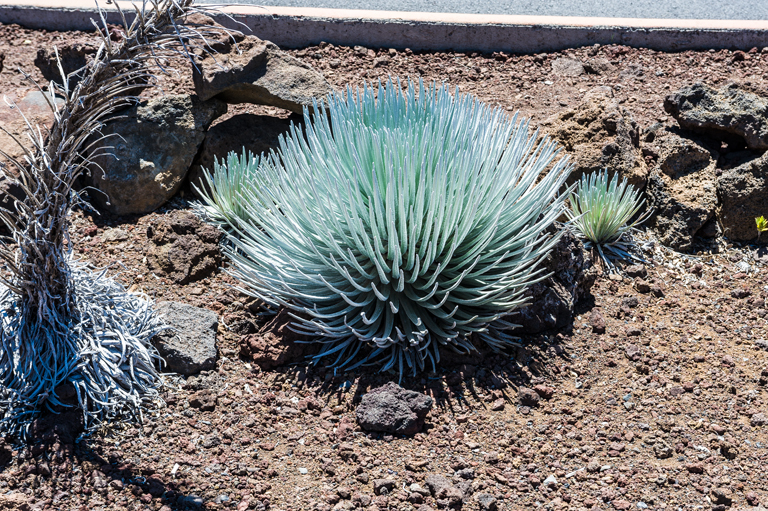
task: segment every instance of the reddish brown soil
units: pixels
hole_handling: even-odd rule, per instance
[[[406,490],[430,474],[444,474],[465,490],[464,510],[482,509],[472,493],[496,497],[498,509],[723,509],[768,504],[765,476],[768,470],[768,354],[758,341],[766,338],[768,283],[765,255],[746,274],[738,264],[749,248],[691,261],[668,253],[668,265],[649,266],[647,279],[663,286],[663,296],[638,293],[632,280],[600,277],[571,329],[525,340],[528,346],[505,355],[481,355],[402,382],[404,387],[429,393],[437,401],[424,432],[410,439],[368,434],[357,429],[353,411],[362,391],[397,376],[365,372],[339,373],[301,363],[264,372],[237,357],[240,334],[265,323],[249,309],[250,300],[230,288],[231,280],[222,271],[182,287],[148,269],[146,227],[166,210],[139,218],[113,218],[76,214],[72,231],[75,252],[98,266],[121,262],[121,280],[159,300],[180,300],[218,312],[226,325],[239,325],[240,333],[221,327],[219,369],[187,379],[168,378],[167,406],[146,417],[142,427],[115,428],[73,445],[61,439],[48,448],[22,449],[0,471],[0,508],[79,509],[181,509],[195,495],[203,498],[205,509],[412,509],[436,509],[434,497],[418,498]],[[768,54],[724,51],[665,53],[615,46],[577,49],[555,54],[518,56],[370,51],[327,47],[292,52],[322,70],[336,87],[392,75],[445,81],[488,102],[519,110],[539,121],[576,104],[585,91],[597,85],[612,85],[641,125],[672,121],[661,109],[664,94],[701,78],[715,84],[733,79],[765,92]],[[0,52],[6,53],[5,68],[0,74],[0,92],[18,98],[28,88],[14,68],[20,67],[40,79],[32,62],[39,44],[62,44],[83,34],[36,32],[0,25]],[[551,61],[565,54],[581,60],[604,56],[615,68],[607,74],[564,78],[551,74]],[[536,407],[520,406],[518,392],[537,386],[544,396]],[[166,91],[189,90],[188,69],[163,81]],[[392,478],[396,488],[387,495],[374,495],[374,479]],[[261,107],[238,107],[233,111],[281,112]],[[176,199],[168,208],[184,208],[184,199]],[[592,332],[599,323],[605,321],[605,334]]]

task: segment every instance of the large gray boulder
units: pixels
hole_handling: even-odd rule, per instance
[[[207,133],[197,156],[189,171],[188,176],[189,183],[200,190],[203,182],[203,175],[207,172],[213,172],[215,159],[221,163],[232,150],[240,156],[244,148],[256,156],[277,148],[279,136],[289,131],[291,120],[245,113],[233,117],[217,124],[209,129]]]
[[[356,416],[359,424],[363,430],[408,435],[412,435],[420,431],[423,427],[425,418],[433,404],[432,398],[417,392],[406,390],[393,382],[389,382],[381,387],[374,389],[363,395],[362,400],[356,410]]]
[[[153,339],[153,343],[166,363],[166,367],[171,371],[185,375],[192,375],[204,370],[214,369],[217,355],[216,344],[216,336],[218,328],[218,316],[212,311],[177,302],[168,301],[157,303],[156,310],[170,328],[156,335]]]
[[[693,238],[715,214],[717,205],[716,169],[718,154],[706,148],[696,140],[682,137],[670,131],[661,131],[650,144],[646,145],[645,150],[655,158],[655,164],[652,168],[646,189],[648,207],[653,209],[654,214],[647,224],[656,231],[661,243],[676,250],[685,251],[692,248]]]
[[[639,143],[639,127],[629,111],[620,105],[611,88],[603,86],[594,89],[586,94],[581,104],[547,119],[543,124],[545,132],[565,147],[565,151],[573,157],[574,168],[569,178],[568,183],[576,181],[584,174],[607,169],[612,174],[617,173],[631,184],[642,189],[645,185],[648,170],[642,155]]]
[[[88,184],[104,193],[93,193],[93,199],[112,214],[143,214],[153,211],[172,197],[179,189],[211,123],[227,111],[226,104],[217,100],[201,101],[192,95],[167,95],[145,101],[122,112],[121,118],[107,124],[102,131],[107,137],[105,144],[113,147],[110,153],[96,157]]]
[[[199,97],[204,100],[215,97],[228,103],[251,103],[275,106],[301,114],[305,105],[311,107],[314,99],[321,103],[325,97],[333,91],[332,87],[321,74],[310,66],[281,50],[273,43],[261,40],[253,36],[247,36],[237,44],[223,44],[218,54],[206,55],[199,60],[193,75],[195,89]]]
[[[748,148],[759,150],[768,150],[768,99],[741,89],[737,84],[730,84],[718,90],[701,83],[686,87],[673,94],[666,97],[664,103],[665,110],[675,118],[683,129],[707,132],[722,132],[736,135],[744,139]]]
[[[729,169],[723,170],[716,182],[720,203],[717,211],[719,220],[726,237],[735,241],[752,241],[757,239],[757,233],[755,218],[768,214],[768,151],[761,156],[753,159]]]

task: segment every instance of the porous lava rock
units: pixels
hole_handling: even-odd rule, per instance
[[[528,304],[511,317],[512,322],[521,325],[515,333],[535,334],[543,331],[562,328],[571,323],[575,305],[582,298],[587,296],[598,274],[591,255],[585,250],[581,241],[566,229],[558,242],[543,261],[543,273],[550,275],[547,279],[529,286],[523,294],[529,299]]]
[[[29,496],[19,491],[15,492],[9,492],[6,494],[0,496],[0,510],[15,511],[30,511],[31,508],[29,503],[31,500]]]
[[[639,127],[629,111],[620,105],[610,87],[602,86],[594,89],[585,95],[584,100],[576,107],[560,113],[544,122],[543,127],[546,133],[564,146],[565,151],[573,157],[574,168],[567,182],[574,183],[584,174],[607,169],[611,175],[617,173],[631,184],[639,188],[644,188],[648,170],[641,152],[639,138]]]
[[[540,401],[541,397],[535,390],[525,387],[521,387],[518,392],[519,400],[521,405],[531,407],[539,406],[538,405]]]
[[[120,118],[108,123],[101,131],[106,137],[106,144],[113,147],[105,154],[96,156],[87,184],[102,192],[93,193],[93,199],[105,210],[119,215],[148,213],[156,209],[172,197],[180,188],[204,138],[207,129],[216,118],[226,113],[227,105],[219,100],[201,101],[193,95],[168,95],[147,100],[120,113]]]
[[[183,375],[192,375],[204,370],[214,369],[217,355],[216,338],[218,327],[218,315],[212,311],[179,302],[165,301],[157,304],[155,309],[169,328],[155,335],[152,342],[165,362],[167,369]]]
[[[717,90],[701,82],[682,88],[677,92],[666,97],[664,101],[664,109],[675,118],[682,128],[690,130],[710,133],[717,132],[732,134],[743,138],[748,149],[761,150],[768,150],[768,99],[743,89],[736,84],[731,83]]]
[[[464,498],[464,492],[453,484],[449,479],[442,475],[436,474],[430,474],[425,479],[425,483],[431,494],[437,501],[441,507],[456,508],[461,508]]]
[[[561,76],[576,77],[585,73],[585,68],[582,62],[576,59],[565,57],[555,59],[552,63],[552,72],[556,75]]]
[[[715,216],[717,206],[716,165],[718,154],[697,140],[683,136],[668,130],[661,130],[656,135],[652,143],[646,145],[644,150],[655,162],[650,173],[646,190],[648,205],[653,211],[653,216],[647,224],[656,231],[661,243],[676,250],[683,251],[692,249],[694,236]]]
[[[615,67],[611,63],[609,60],[603,57],[589,59],[583,63],[584,68],[587,73],[591,74],[602,75],[606,75],[614,71]]]
[[[729,169],[723,169],[716,181],[717,191],[720,201],[717,211],[719,221],[727,238],[736,241],[753,241],[757,239],[758,235],[754,218],[768,214],[768,151],[759,157],[753,159]]]
[[[214,171],[214,163],[217,159],[221,163],[231,151],[241,156],[244,148],[254,156],[258,156],[277,148],[279,136],[288,132],[292,120],[246,113],[237,115],[214,125],[208,130],[198,153],[188,173],[188,180],[190,184],[199,189],[204,186],[203,173]]]
[[[495,511],[498,509],[497,500],[494,496],[488,493],[479,493],[474,497],[479,506],[482,511]]]
[[[432,398],[420,393],[404,389],[392,381],[387,384],[372,390],[363,395],[361,401],[356,410],[357,421],[361,428],[368,431],[383,432],[404,435],[412,435],[420,431],[424,425],[424,421],[433,404]]]
[[[182,210],[173,210],[152,220],[147,229],[148,244],[146,254],[148,267],[153,271],[163,274],[177,284],[184,284],[204,278],[214,272],[221,265],[221,255],[218,244],[223,234],[219,229],[203,222],[191,212]]]
[[[195,90],[202,101],[215,97],[228,103],[251,103],[275,106],[301,114],[305,106],[311,107],[314,100],[320,102],[334,90],[321,73],[289,54],[280,50],[276,45],[253,36],[246,36],[236,44],[226,42],[222,43],[217,54],[206,55],[200,58],[193,75]]]
[[[59,67],[59,63],[66,76],[84,67],[87,63],[89,58],[96,54],[98,48],[91,36],[85,36],[78,39],[70,41],[63,45],[56,45],[56,53],[52,47],[43,47],[38,49],[34,63],[46,80],[62,83],[62,77]],[[70,79],[69,86],[74,87],[81,77],[74,74]]]

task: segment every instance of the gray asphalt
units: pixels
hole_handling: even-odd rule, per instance
[[[649,18],[751,20],[768,20],[768,0],[621,0],[477,0],[473,1],[459,0],[269,0],[238,0],[241,4],[303,7],[438,12],[485,14],[534,15],[571,16]],[[197,0],[202,3],[221,4],[222,0]]]

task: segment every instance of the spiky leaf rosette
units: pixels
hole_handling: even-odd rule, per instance
[[[0,431],[11,434],[24,433],[31,420],[42,409],[62,405],[56,389],[65,381],[74,384],[89,427],[127,411],[139,415],[141,406],[156,396],[159,377],[152,363],[154,352],[149,342],[159,323],[152,315],[148,299],[126,293],[119,284],[97,272],[93,273],[72,261],[68,232],[71,207],[80,201],[73,184],[93,164],[93,159],[111,149],[100,135],[102,126],[121,108],[139,101],[135,95],[155,83],[154,74],[175,57],[193,58],[194,53],[208,51],[207,37],[218,36],[227,30],[187,20],[190,15],[201,10],[192,6],[193,0],[148,0],[133,7],[131,22],[115,3],[124,23],[122,40],[115,43],[101,11],[101,45],[85,67],[65,76],[61,66],[61,83],[51,82],[45,95],[54,114],[53,125],[44,130],[28,123],[27,141],[14,138],[23,151],[24,159],[18,159],[0,150],[0,175],[21,190],[24,197],[0,208],[0,220],[12,236],[0,238],[0,304],[2,308],[0,338],[0,404],[3,410]]]
[[[440,346],[466,353],[473,349],[472,333],[498,349],[513,341],[504,331],[510,324],[503,319],[523,304],[522,291],[539,276],[535,267],[556,240],[542,234],[561,213],[562,200],[557,194],[570,169],[564,158],[552,163],[558,152],[554,143],[529,135],[528,122],[509,118],[501,109],[488,107],[470,95],[452,94],[448,88],[409,83],[406,89],[390,81],[384,86],[328,97],[328,109],[305,110],[306,132],[295,126],[280,141],[278,152],[263,158],[250,183],[239,191],[245,216],[232,223],[226,250],[243,290],[272,304],[285,306],[294,311],[293,328],[325,344],[318,357],[333,356],[333,364],[385,362],[383,368],[422,370],[426,361],[438,362]],[[218,187],[214,185],[207,208],[222,208],[221,196],[233,187]],[[239,215],[233,209],[218,211],[219,219]],[[236,183],[239,175],[230,170],[226,177]]]
[[[225,229],[230,225],[237,225],[240,220],[247,218],[246,204],[242,198],[248,189],[252,190],[259,183],[258,172],[260,164],[260,156],[255,156],[244,147],[241,156],[234,152],[229,153],[226,158],[219,162],[218,158],[214,157],[214,167],[212,173],[204,172],[202,182],[191,184],[204,202],[195,204],[198,213],[209,221]]]
[[[570,208],[566,212],[571,221],[570,226],[574,233],[585,241],[585,248],[596,248],[602,259],[610,269],[615,269],[611,259],[620,258],[638,258],[631,253],[632,242],[631,231],[645,221],[652,212],[649,210],[634,221],[630,222],[644,204],[640,192],[627,182],[625,177],[620,181],[617,173],[610,180],[607,170],[583,175],[569,198]]]

